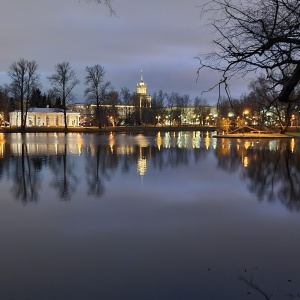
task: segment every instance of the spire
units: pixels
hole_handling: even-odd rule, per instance
[[[141,82],[143,82],[143,74],[141,69]]]

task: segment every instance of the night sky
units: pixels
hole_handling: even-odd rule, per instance
[[[144,80],[148,86],[148,93],[152,94],[160,89],[168,93],[175,92],[189,95],[192,101],[197,96],[201,96],[213,105],[217,102],[218,90],[202,94],[216,83],[218,79],[215,75],[205,71],[201,72],[197,81],[197,70],[200,64],[195,57],[212,49],[211,38],[212,28],[207,26],[208,20],[201,16],[201,0],[157,0],[149,1],[127,0],[113,0],[112,4],[118,16],[112,16],[108,8],[103,5],[98,5],[92,1],[79,0],[2,0],[0,24],[1,30],[0,86],[10,82],[7,72],[11,63],[20,59],[35,60],[39,66],[38,71],[40,75],[42,86],[41,91],[46,93],[50,86],[47,76],[52,75],[56,64],[67,61],[76,72],[81,83],[75,90],[76,102],[84,102],[84,87],[85,67],[100,64],[106,69],[105,81],[110,81],[113,87],[119,92],[123,86],[134,92],[142,70]],[[232,95],[238,97],[247,91],[248,82],[237,79],[231,86]]]

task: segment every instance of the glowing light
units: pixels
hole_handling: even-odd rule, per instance
[[[5,135],[2,133],[0,133],[0,157],[3,157],[4,156],[5,146]]]
[[[252,144],[248,141],[247,140],[244,144],[244,145],[247,150],[250,146]]]
[[[293,154],[295,146],[295,142],[294,137],[292,140],[291,138],[290,145],[291,151]]]
[[[114,149],[115,148],[113,148],[115,143],[115,139],[113,133],[111,132],[109,136],[109,144],[111,153],[113,153]]]
[[[160,150],[162,143],[161,133],[159,131],[157,134],[157,146],[159,150]]]
[[[246,168],[248,166],[249,162],[248,163],[248,158],[246,155],[243,159],[243,166]]]

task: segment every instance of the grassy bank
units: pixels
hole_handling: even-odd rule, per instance
[[[216,129],[215,127],[205,126],[194,126],[186,125],[184,126],[162,126],[158,127],[154,126],[118,126],[114,127],[112,126],[99,128],[97,127],[69,127],[67,132],[90,133],[96,133],[119,132],[146,132],[157,131],[155,132],[162,131],[215,131]],[[38,126],[36,127],[27,127],[25,132],[29,133],[48,132],[65,132],[65,127],[54,127]],[[5,127],[7,128],[1,127],[0,132],[9,133],[16,133],[21,132],[20,127]]]
[[[300,132],[286,132],[285,134],[288,136],[295,137],[300,137]]]
[[[88,133],[108,133],[112,132],[127,133],[133,132],[134,133],[151,132],[184,131],[216,131],[216,127],[210,126],[197,126],[185,125],[183,126],[162,126],[158,127],[154,126],[120,126],[112,127],[114,126],[104,127],[100,128],[91,126],[92,127],[69,127],[67,132]],[[27,127],[26,130],[27,133],[36,133],[65,132],[64,127],[60,127],[52,126],[54,127],[39,126],[34,127]],[[240,136],[256,138],[257,137],[261,138],[264,137],[277,137],[274,134],[270,135],[263,135],[261,134],[257,136],[255,135],[243,134],[245,135],[239,134],[235,136],[232,134],[228,135],[217,136],[219,137],[242,137]],[[5,133],[17,133],[21,132],[20,127],[1,127],[0,132]],[[283,136],[288,137],[295,137],[300,138],[300,131],[291,130],[286,132]]]

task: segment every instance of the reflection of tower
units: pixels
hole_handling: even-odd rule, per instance
[[[143,177],[145,174],[147,170],[147,160],[143,154],[142,151],[142,147],[140,147],[140,151],[138,160],[137,165],[137,171],[143,180]]]
[[[137,87],[136,92],[138,96],[139,104],[139,112],[140,122],[142,119],[142,109],[145,108],[150,108],[151,106],[151,96],[149,95],[147,95],[147,85],[143,80],[143,74],[141,69],[141,79],[139,83],[137,83]]]
[[[159,131],[156,138],[158,150],[160,150],[162,144],[162,140],[160,132]]]
[[[5,135],[2,133],[0,133],[0,157],[2,158],[4,157],[5,149]]]

